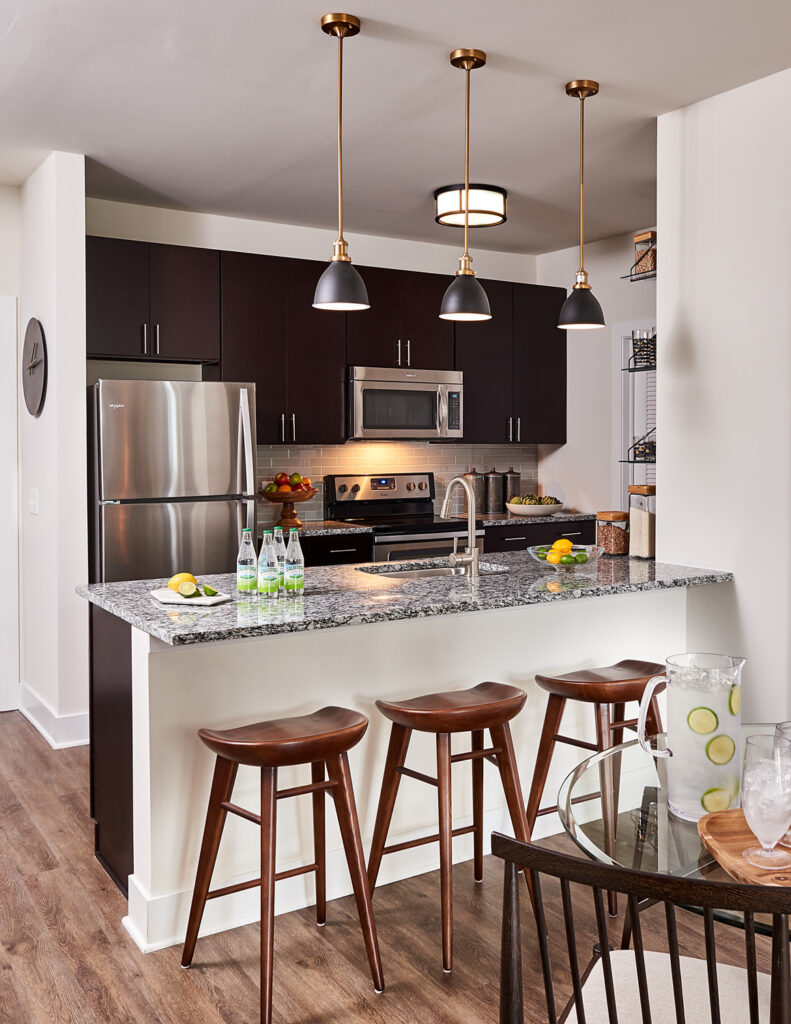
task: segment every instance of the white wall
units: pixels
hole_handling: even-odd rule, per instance
[[[791,719],[789,636],[791,452],[791,297],[786,272],[791,224],[791,193],[787,185],[791,154],[786,97],[791,86],[790,70],[660,117],[658,140],[658,232],[661,245],[657,316],[661,351],[657,396],[661,433],[657,475],[658,497],[657,549],[661,559],[733,570],[736,579],[731,600],[715,604],[711,593],[691,595],[689,646],[746,655],[744,714],[748,720]]]
[[[0,190],[0,479],[3,489],[3,500],[0,504],[0,645],[3,656],[3,670],[0,676],[0,712],[19,707],[19,608],[18,577],[17,396],[17,298],[19,293],[20,199],[19,188],[2,186]]]
[[[633,234],[628,234],[585,245],[585,264],[593,291],[602,306],[607,327],[599,331],[568,331],[567,443],[563,446],[539,446],[539,479],[543,492],[557,495],[573,506],[587,512],[621,507],[620,470],[618,459],[623,457],[620,433],[620,338],[634,329],[642,329],[655,323],[655,285],[653,281],[629,282],[620,278],[629,271],[634,259]],[[571,288],[579,265],[578,246],[537,256],[537,283]]]
[[[20,412],[20,486],[22,499],[20,544],[22,641],[21,662],[23,711],[55,746],[87,741],[88,655],[87,612],[84,601],[74,594],[74,585],[87,579],[86,424],[85,393],[84,157],[55,151],[27,180],[21,189],[20,344],[28,318],[37,317],[43,325],[49,358],[48,383],[44,411],[35,420],[24,410]]]
[[[335,234],[328,230],[210,214],[134,205],[89,198],[86,202],[86,229],[88,234],[265,254],[286,257],[323,260],[330,257]],[[356,264],[408,270],[454,274],[463,246],[462,233],[456,230],[447,229],[448,244],[435,244],[376,236],[346,233],[351,257]],[[480,277],[531,283],[535,281],[536,256],[475,250],[473,237],[473,266]]]

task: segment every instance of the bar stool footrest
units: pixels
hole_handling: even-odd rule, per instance
[[[439,842],[440,837],[438,833],[388,846],[383,849],[383,854],[398,852],[435,842]],[[451,834],[453,838],[463,835],[473,833],[476,829],[475,825],[468,826],[452,829]]]

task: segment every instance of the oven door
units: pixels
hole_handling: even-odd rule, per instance
[[[351,380],[350,404],[351,418],[351,439],[460,439],[463,435],[463,389],[461,385],[427,382],[359,380]]]
[[[459,549],[463,547],[462,541],[466,542],[466,530],[447,534],[390,535],[379,538],[374,537],[374,562],[387,562],[440,557],[445,557],[453,551],[454,538],[458,539]],[[476,546],[482,555],[484,530],[476,531]]]

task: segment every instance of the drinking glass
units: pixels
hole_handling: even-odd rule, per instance
[[[742,785],[742,804],[747,824],[762,846],[745,849],[743,857],[754,866],[774,870],[791,867],[791,854],[774,848],[791,824],[791,740],[775,734],[751,736],[746,739]]]
[[[791,741],[791,721],[781,722],[776,724],[775,731],[777,736],[782,737]],[[788,830],[781,838],[779,842],[782,846],[791,848],[791,830]]]

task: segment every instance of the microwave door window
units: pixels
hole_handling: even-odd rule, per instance
[[[363,392],[363,427],[367,430],[419,430],[434,431],[437,427],[437,395],[434,389],[424,391],[365,388]]]

